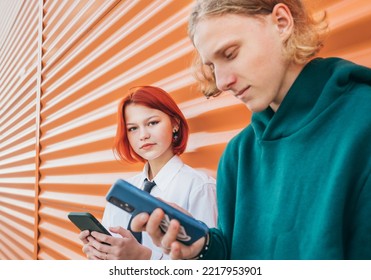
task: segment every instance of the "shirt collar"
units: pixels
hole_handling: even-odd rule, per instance
[[[184,165],[183,161],[181,160],[179,156],[175,155],[161,168],[161,169],[157,175],[152,179],[161,190],[162,191],[166,189],[166,188],[174,177]],[[148,161],[144,166],[142,174],[141,183],[142,189],[144,184],[144,180],[147,179],[148,170],[149,166]]]

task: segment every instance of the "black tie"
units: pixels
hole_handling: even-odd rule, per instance
[[[128,228],[139,243],[142,243],[142,232],[133,232],[131,229],[131,222],[133,218],[133,216],[132,216],[129,222]],[[145,179],[144,184],[144,191],[150,193],[153,188],[156,184],[155,182],[152,182],[147,179]]]
[[[145,179],[144,184],[144,191],[145,191],[149,193],[150,193],[152,189],[156,184],[155,182],[147,181],[149,180]]]

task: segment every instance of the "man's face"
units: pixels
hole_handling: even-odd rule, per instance
[[[263,16],[259,18],[248,17],[244,15],[226,14],[227,15],[209,17],[201,20],[197,25],[194,37],[194,43],[204,64],[208,65],[213,69],[217,86],[221,91],[228,91],[245,103],[248,108],[254,112],[262,111],[271,105],[272,108],[278,107],[289,88],[287,85],[287,78],[288,60],[284,57],[282,44],[283,40],[279,30],[271,15]]]

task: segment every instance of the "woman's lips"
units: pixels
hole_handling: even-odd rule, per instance
[[[140,148],[140,149],[145,150],[147,150],[151,148],[151,147],[155,145],[154,143],[149,143],[142,145]]]

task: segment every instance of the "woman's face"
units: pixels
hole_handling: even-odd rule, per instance
[[[284,29],[279,30],[279,26],[275,23],[272,14],[259,19],[243,15],[231,14],[226,14],[222,16],[216,16],[204,18],[197,23],[194,36],[194,44],[198,51],[203,63],[210,66],[214,72],[218,89],[222,91],[228,91],[245,103],[251,111],[256,112],[264,110],[269,106],[277,109],[293,81],[288,70],[289,62],[285,57],[282,50],[283,35]]]
[[[136,153],[147,161],[152,162],[166,163],[173,155],[172,145],[173,125],[169,116],[161,111],[137,104],[128,104],[125,109],[125,114],[127,133],[130,145],[135,152]]]

